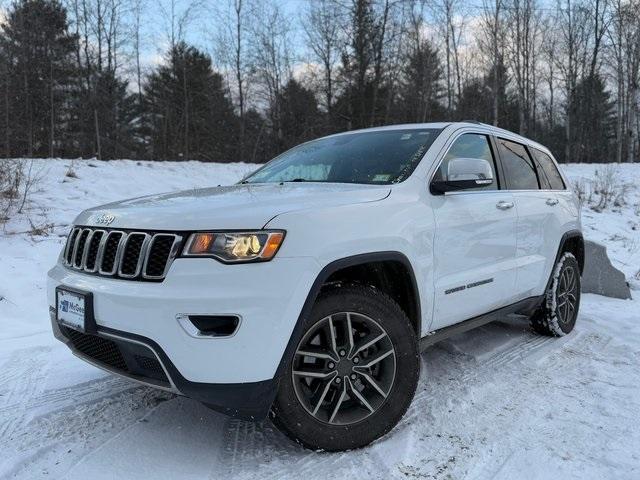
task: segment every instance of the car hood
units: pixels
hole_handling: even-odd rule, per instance
[[[390,192],[389,186],[322,183],[285,183],[281,184],[249,184],[191,190],[139,197],[85,210],[75,220],[75,225],[98,226],[113,228],[159,230],[246,229],[260,229],[275,216],[286,212],[376,201],[387,197]]]

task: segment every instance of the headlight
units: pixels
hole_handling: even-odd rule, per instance
[[[275,256],[284,238],[284,231],[274,231],[263,230],[252,232],[203,232],[191,234],[183,252],[183,256],[194,257],[214,257],[226,262],[268,261]]]

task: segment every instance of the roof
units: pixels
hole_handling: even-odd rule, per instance
[[[339,135],[343,135],[366,132],[396,130],[415,129],[426,129],[428,128],[443,129],[450,126],[469,127],[476,127],[480,126],[488,129],[498,135],[502,134],[530,145],[536,146],[545,151],[548,151],[548,148],[531,139],[511,131],[491,125],[473,120],[465,120],[467,121],[452,122],[411,123],[388,125],[348,131],[335,134],[330,136]]]

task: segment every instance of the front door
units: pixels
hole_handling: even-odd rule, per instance
[[[435,220],[434,257],[434,316],[432,324],[433,330],[454,324],[512,303],[517,272],[516,257],[516,237],[517,215],[512,194],[501,189],[491,141],[485,134],[465,133],[455,139],[435,174],[434,179],[442,179],[446,175],[448,162],[455,158],[479,158],[488,160],[493,167],[493,181],[490,185],[433,196],[432,201]]]

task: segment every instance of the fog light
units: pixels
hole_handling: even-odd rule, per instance
[[[177,317],[178,321],[185,331],[191,336],[198,338],[223,337],[229,337],[235,334],[240,323],[240,317],[236,315],[212,315],[190,314],[184,314]]]

